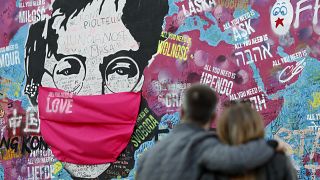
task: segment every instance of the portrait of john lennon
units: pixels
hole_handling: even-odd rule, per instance
[[[164,0],[55,0],[52,4],[52,14],[44,20],[31,25],[27,39],[25,57],[26,79],[25,93],[29,98],[33,106],[37,106],[38,89],[40,86],[55,88],[78,95],[98,95],[125,92],[134,92],[141,91],[144,79],[143,72],[156,52],[158,42],[162,29],[164,18],[168,12],[168,2]],[[110,163],[91,165],[81,165],[63,162],[65,169],[74,177],[96,178],[109,168]]]

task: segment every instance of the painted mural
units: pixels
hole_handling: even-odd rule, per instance
[[[268,138],[280,139],[285,142],[290,157],[298,173],[299,179],[320,179],[320,17],[320,0],[126,0],[0,0],[0,131],[1,135],[0,154],[0,179],[80,179],[84,178],[99,179],[134,179],[139,157],[147,150],[167,135],[180,121],[179,111],[184,90],[194,83],[206,84],[216,91],[219,96],[218,115],[222,112],[224,102],[239,99],[249,99],[264,118]],[[57,89],[79,96],[107,95],[128,92],[142,92],[140,108],[131,137],[126,147],[118,156],[116,161],[97,164],[79,164],[58,160],[40,130],[41,121],[38,114],[38,96],[40,87],[48,87]],[[69,112],[70,104],[60,105],[52,101],[48,108]],[[72,135],[80,139],[86,137],[86,131]],[[113,111],[107,108],[103,111]],[[89,149],[93,152],[98,149]]]

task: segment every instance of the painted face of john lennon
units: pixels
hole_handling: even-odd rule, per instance
[[[38,86],[52,87],[60,89],[80,95],[94,95],[133,91],[140,91],[143,83],[143,70],[148,64],[148,62],[156,51],[157,45],[162,28],[163,19],[168,10],[167,2],[160,0],[131,0],[126,2],[125,0],[90,0],[86,1],[70,0],[67,2],[63,0],[55,0],[52,5],[53,9],[52,15],[45,20],[31,25],[26,46],[26,56],[25,60],[27,81],[26,83],[25,92],[29,97],[33,105],[37,105]],[[91,165],[80,165],[64,163],[67,170],[75,177],[92,178],[96,177],[109,167],[109,164]]]
[[[100,94],[116,92],[131,91],[135,88],[138,83],[140,75],[139,68],[137,64],[133,58],[129,56],[134,51],[138,50],[138,44],[125,26],[121,19],[124,2],[119,2],[119,8],[117,12],[113,4],[113,7],[106,3],[101,6],[101,1],[95,1],[91,4],[86,6],[78,15],[73,18],[69,18],[65,28],[61,28],[66,16],[59,11],[54,12],[53,17],[52,29],[57,33],[57,50],[55,54],[45,59],[44,67],[46,70],[42,78],[41,84],[44,86],[55,87],[66,91],[84,95]],[[104,58],[108,58],[112,54],[114,58],[107,61],[103,61]],[[105,69],[99,68],[99,65],[105,67]],[[101,9],[101,13],[95,14]],[[139,87],[134,90],[140,90]],[[123,52],[119,55],[119,51]],[[106,74],[103,78],[102,74]]]
[[[26,59],[27,83],[25,88],[25,92],[31,100],[32,104],[37,105],[37,100],[38,86],[45,86],[58,88],[70,92],[81,95],[107,94],[119,92],[140,91],[143,81],[143,70],[147,65],[152,56],[156,50],[156,44],[159,38],[165,10],[158,9],[158,17],[152,17],[154,22],[150,22],[150,17],[142,16],[145,10],[154,4],[159,6],[159,2],[155,1],[142,3],[149,5],[139,6],[141,2],[136,0],[129,3],[124,1],[109,1],[90,0],[93,2],[81,2],[75,1],[75,7],[69,7],[61,0],[56,0],[53,4],[53,12],[50,18],[35,24],[30,27],[28,39],[26,45]]]

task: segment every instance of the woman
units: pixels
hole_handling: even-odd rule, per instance
[[[239,145],[258,138],[264,138],[264,124],[262,119],[258,112],[252,108],[250,101],[244,102],[246,101],[238,102],[232,101],[227,108],[223,113],[221,117],[217,123],[217,133],[221,141],[226,144],[235,145]],[[268,163],[259,168],[243,174],[237,175],[221,175],[213,177],[207,174],[203,175],[203,179],[222,179],[245,180],[288,180],[297,179],[297,175],[289,159],[285,154],[277,152],[273,156]]]

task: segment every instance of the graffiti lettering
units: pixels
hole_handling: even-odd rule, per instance
[[[320,114],[307,114],[307,120],[320,120]]]
[[[301,61],[297,62],[295,66],[293,65],[288,66],[281,71],[279,75],[279,82],[284,83],[288,81],[289,81],[303,70],[306,65],[305,58]]]
[[[30,1],[30,0],[28,1],[23,1],[19,2],[18,8],[19,6],[19,8],[30,7],[34,7],[38,6],[45,5],[45,2],[47,1],[43,0],[34,0]]]
[[[33,180],[44,179],[42,180],[54,178],[53,174],[54,170],[54,166],[52,165],[43,165],[39,166],[28,166],[27,170],[28,172],[28,180]]]
[[[237,41],[243,39],[241,38],[245,38],[251,34],[255,32],[256,31],[252,28],[251,23],[251,19],[249,19],[243,23],[240,23],[237,27],[233,27],[232,30],[233,30],[234,40]]]
[[[46,112],[49,113],[53,112],[54,113],[58,113],[56,112],[68,114],[72,113],[72,109],[71,111],[73,99],[63,99],[57,98],[51,99],[49,96],[47,99]]]
[[[235,49],[238,49],[246,47],[251,45],[258,44],[262,42],[266,42],[269,39],[267,34],[263,34],[265,35],[258,36],[254,38],[237,43],[234,45]],[[255,47],[251,49],[254,51],[258,49],[258,50],[260,54],[260,58],[261,56],[261,52],[259,47]]]
[[[205,68],[204,69],[208,71],[210,71],[211,68],[212,70],[211,71],[216,74],[219,75],[233,79],[235,79],[236,75],[236,73],[231,72],[227,70],[222,69],[215,67],[210,68],[212,67],[209,65],[205,65]]]
[[[10,52],[4,53],[0,55],[0,67],[8,67],[13,65],[20,64],[20,60],[19,51],[12,51]]]
[[[160,40],[158,44],[158,48],[157,53],[174,58],[184,60],[184,61],[187,60],[187,54],[189,50],[189,47],[174,43],[171,43],[166,41],[162,41]]]
[[[97,18],[89,20],[83,22],[85,30],[87,28],[94,28],[98,26],[108,25],[113,23],[117,23],[121,21],[121,17],[120,15],[117,17],[104,17],[97,19]]]
[[[164,31],[161,33],[161,37],[172,40],[183,43],[186,43],[190,45],[191,41],[191,39],[192,38],[181,35],[175,34],[170,32],[166,32]]]
[[[253,104],[254,108],[258,111],[260,111],[264,109],[267,109],[266,105],[265,96],[264,94],[260,94],[262,95],[257,95],[249,98],[249,99]]]
[[[134,147],[138,147],[152,132],[157,126],[160,123],[150,114],[141,125],[137,127],[132,137],[131,142],[133,143]]]
[[[0,145],[0,148],[3,148],[3,144],[8,151],[10,148],[14,150],[14,152],[17,152],[18,150],[18,143],[19,139],[18,137],[14,137],[11,139],[8,138],[7,141],[5,137],[2,137]]]
[[[232,8],[230,9],[239,8],[243,8],[243,9],[248,7],[249,1],[250,0],[227,0],[229,1],[221,0],[217,0],[217,4],[227,8]]]
[[[221,94],[225,94],[228,96],[230,95],[233,87],[233,81],[230,81],[226,79],[222,78],[219,77],[205,72],[203,72],[199,83],[209,85],[214,90],[219,93]]]
[[[216,4],[215,0],[208,0],[210,1],[202,0],[196,0],[192,1],[190,0],[188,3],[187,9],[183,4],[182,6],[184,14],[186,17],[191,16],[198,13],[211,9],[211,7],[215,6]]]
[[[38,9],[31,10],[19,11],[19,23],[33,23],[39,21],[44,20],[45,16],[45,12],[46,10],[44,6],[40,7],[36,8]]]
[[[39,149],[35,150],[31,152],[29,157],[28,160],[28,164],[34,164],[47,163],[51,163],[55,161],[54,157],[51,150],[50,149],[44,150]]]
[[[302,51],[297,52],[293,54],[282,57],[280,59],[276,60],[273,61],[273,66],[277,66],[281,64],[295,61],[299,59],[299,58],[306,57],[308,54],[306,50],[302,50]]]
[[[167,107],[181,107],[183,95],[182,91],[181,93],[177,94],[178,93],[170,93],[166,94],[165,99],[166,108]]]
[[[32,111],[31,107],[30,109],[29,107],[26,112],[26,123],[25,127],[24,132],[30,132],[39,133],[40,131],[40,121],[39,119],[34,116],[36,116],[36,112]]]
[[[312,9],[312,5],[309,4],[309,5],[301,7],[304,3],[308,2],[308,0],[299,0],[297,3],[295,14],[296,14],[294,25],[294,28],[298,28],[299,26],[300,18],[299,20],[300,14],[300,13],[307,10],[311,10]],[[314,9],[312,24],[315,25],[317,25],[318,21],[318,12],[320,7],[319,0],[315,0]]]
[[[16,153],[19,150],[18,147],[21,147],[21,153],[23,154],[26,152],[31,153],[31,149],[33,151],[40,149],[42,150],[46,150],[48,149],[48,145],[44,142],[43,138],[38,136],[30,136],[26,137],[22,137],[22,138],[17,137],[7,138],[6,140],[6,137],[2,137],[0,145],[0,149],[3,149],[3,145],[6,150],[11,149],[9,148],[13,149]]]
[[[257,56],[255,52],[258,51],[259,53],[260,60],[263,60],[267,58],[267,54],[271,59],[273,56],[270,51],[270,45],[268,42],[266,46],[262,44],[261,47],[261,48],[259,46],[255,47],[254,46],[251,50],[249,49],[244,50],[243,52],[241,51],[235,53],[235,56],[237,56],[241,55],[243,65],[247,65],[252,63],[257,62]],[[235,60],[237,61],[237,65],[240,66],[240,63],[238,58]],[[245,53],[248,57],[249,58],[245,58]],[[263,57],[261,51],[262,49],[263,55]],[[252,55],[253,52],[253,57]]]
[[[21,126],[22,116],[18,116],[17,114],[17,110],[15,108],[13,111],[13,115],[10,119],[9,117],[9,127],[12,128],[12,132],[15,137],[16,134],[16,129],[20,127]]]

